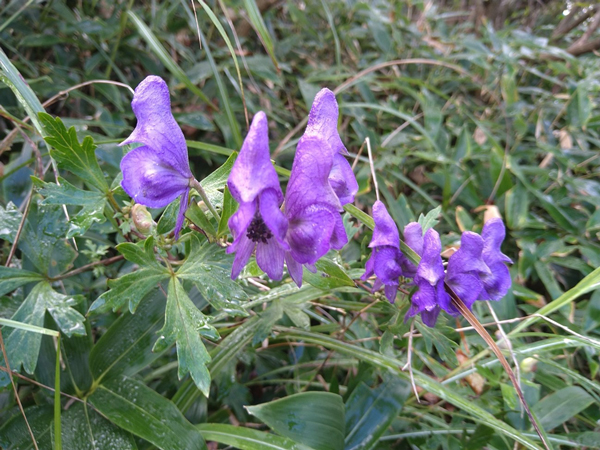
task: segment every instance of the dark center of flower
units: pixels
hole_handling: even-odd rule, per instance
[[[261,215],[258,212],[254,217],[247,230],[247,237],[256,243],[261,242],[266,244],[267,242],[273,235],[270,230],[265,223]]]

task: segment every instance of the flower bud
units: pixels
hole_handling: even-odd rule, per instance
[[[537,367],[537,360],[534,358],[529,357],[522,360],[522,361],[520,365],[521,369],[524,373],[529,373],[535,371]]]
[[[140,204],[135,204],[131,210],[131,214],[132,220],[137,231],[146,236],[150,234],[153,228],[156,224],[153,220],[151,214],[147,211],[146,207]]]

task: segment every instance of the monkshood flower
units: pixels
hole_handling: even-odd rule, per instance
[[[368,247],[373,249],[372,254],[366,264],[365,272],[361,278],[363,281],[369,279],[374,273],[377,277],[373,285],[373,290],[377,291],[383,284],[386,297],[392,303],[394,303],[399,283],[399,277],[413,277],[415,274],[415,266],[400,252],[399,239],[399,233],[396,224],[381,201],[377,200],[373,206],[373,217],[375,224],[372,239]]]
[[[422,257],[413,280],[418,289],[412,296],[410,309],[407,313],[405,320],[420,313],[424,323],[430,327],[434,326],[441,309],[451,312],[450,306],[451,300],[444,286],[445,273],[441,255],[441,243],[439,235],[434,229],[429,229],[423,236],[421,225],[417,223],[410,223],[404,228],[405,243]]]
[[[512,264],[512,260],[501,252],[501,246],[505,236],[505,227],[503,221],[499,218],[493,218],[485,223],[482,231],[483,245],[482,256],[483,260],[489,269],[489,273],[482,274],[481,279],[483,283],[483,287],[479,297],[480,300],[500,300],[507,293],[512,283],[509,270],[505,263]]]
[[[323,150],[329,147],[322,137],[306,135],[299,140],[285,197],[285,213],[289,223],[286,238],[290,248],[285,258],[289,273],[299,287],[302,282],[302,265],[314,271],[314,263],[331,249],[339,250],[348,242],[340,212],[343,208],[329,181],[333,160],[331,152]]]
[[[316,95],[311,108],[304,137],[317,137],[330,147],[323,146],[322,151],[330,151],[332,155],[332,165],[328,177],[329,182],[338,198],[342,206],[348,203],[352,203],[358,190],[358,185],[350,164],[344,157],[348,152],[341,139],[337,130],[338,114],[338,105],[334,93],[325,87]]]
[[[285,251],[290,249],[285,239],[288,228],[288,221],[280,210],[280,206],[284,198],[276,172],[271,162],[268,143],[268,127],[266,115],[261,111],[256,114],[226,183],[232,196],[239,204],[239,209],[229,220],[228,224],[234,239],[233,244],[227,249],[227,253],[236,253],[233,264],[231,277],[235,280],[256,248],[256,263],[271,279],[278,280],[282,279]]]
[[[138,203],[151,208],[158,208],[166,206],[178,197],[181,197],[180,206],[175,229],[175,237],[177,238],[182,228],[185,212],[188,206],[190,183],[193,178],[189,164],[186,142],[182,131],[172,116],[169,91],[164,80],[156,76],[148,76],[136,87],[132,104],[132,108],[137,119],[137,124],[132,134],[119,145],[135,143],[143,144],[124,155],[120,165],[123,175],[122,186],[126,193]]]

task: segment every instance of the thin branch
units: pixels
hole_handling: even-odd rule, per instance
[[[9,267],[16,250],[19,239],[24,227],[25,221],[29,211],[33,194],[31,189],[26,200],[26,205],[13,242],[8,256],[4,267]]]
[[[378,184],[375,171],[373,157],[369,137],[366,137],[365,140],[367,148],[369,160],[370,167],[374,185],[376,197],[379,202],[380,198]]]
[[[60,275],[51,279],[53,281],[57,281],[74,276],[92,269],[97,266],[102,265],[109,265],[124,259],[124,255],[118,255],[113,257],[102,260],[96,261],[83,266]]]
[[[402,371],[408,368],[411,385],[413,389],[417,402],[420,403],[420,400],[416,385],[414,380],[414,376],[412,368],[412,349],[414,329],[414,318],[411,323],[410,330],[408,334],[407,362],[403,368],[402,366]]]

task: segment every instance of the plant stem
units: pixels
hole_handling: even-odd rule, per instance
[[[214,218],[220,223],[221,218],[212,204],[209,199],[206,193],[199,182],[194,178],[190,178],[190,186],[194,188],[199,194],[207,206]]]

